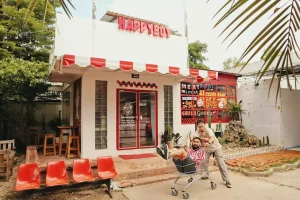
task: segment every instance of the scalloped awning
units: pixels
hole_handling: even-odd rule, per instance
[[[194,77],[198,80],[202,80],[207,81],[213,79],[218,79],[218,72],[214,71],[206,70],[201,70],[189,68],[190,69],[183,69],[179,67],[173,66],[162,66],[157,64],[143,63],[138,63],[129,61],[117,60],[111,60],[103,58],[87,57],[83,57],[72,55],[66,54],[62,56],[62,67],[67,67],[72,65],[76,65],[80,67],[85,67],[92,66],[96,68],[101,68],[105,67],[113,70],[117,70],[121,69],[127,71],[134,70],[138,72],[144,72],[165,74],[180,75],[188,77]]]

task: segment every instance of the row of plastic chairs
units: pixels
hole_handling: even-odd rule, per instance
[[[30,163],[28,164],[22,164],[19,166],[17,178],[15,187],[15,191],[22,191],[27,190],[36,189],[40,188],[40,173],[39,168],[37,163]],[[69,182],[65,162],[63,161],[55,161],[53,162],[48,162],[47,166],[46,179],[46,186],[49,187],[63,185],[67,185]],[[91,167],[90,160],[85,158],[86,159],[77,159],[73,161],[73,179],[75,183],[87,182],[96,180],[92,173]],[[98,177],[102,180],[109,180],[115,178],[117,175],[112,157],[108,156],[104,157],[97,157],[97,165]],[[111,188],[107,188],[108,190]]]

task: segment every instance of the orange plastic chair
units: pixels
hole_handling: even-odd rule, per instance
[[[90,162],[90,160],[86,158],[84,159],[77,159],[73,161],[73,179],[75,183],[78,183],[90,181],[94,181],[95,179],[95,178],[92,173]]]
[[[100,179],[112,179],[116,177],[117,175],[112,157],[108,156],[104,156],[102,157],[98,157],[97,160],[98,175]]]
[[[67,173],[66,166],[64,161],[56,161],[52,162],[48,162],[47,166],[46,183],[46,184],[48,187],[62,185],[67,185],[69,182]]]
[[[37,163],[31,163],[27,164],[20,164],[18,171],[17,178],[15,186],[15,191],[20,191],[34,189],[40,188],[40,173],[39,168]]]
[[[98,157],[97,160],[97,164],[98,174],[99,178],[103,180],[107,186],[107,190],[106,191],[108,195],[112,198],[112,196],[110,192],[110,187],[111,179],[115,178],[117,175],[112,157],[108,156],[104,156],[106,157]]]

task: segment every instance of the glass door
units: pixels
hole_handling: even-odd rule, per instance
[[[118,90],[117,107],[118,116],[117,125],[118,126],[117,131],[118,131],[117,138],[118,136],[117,145],[118,149],[133,149],[140,148],[155,147],[157,142],[157,92],[147,91],[123,90]]]
[[[139,135],[140,139],[139,138],[140,143],[140,147],[148,147],[155,146],[156,142],[156,93],[154,92],[139,92],[139,127],[140,133]]]
[[[119,94],[118,119],[119,132],[118,137],[118,145],[119,149],[125,149],[136,148],[138,147],[137,136],[138,125],[137,120],[138,119],[137,114],[138,113],[137,106],[137,92],[131,91],[129,91],[119,90]]]

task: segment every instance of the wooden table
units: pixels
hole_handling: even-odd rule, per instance
[[[58,126],[59,130],[60,128],[59,144],[59,156],[61,156],[62,146],[62,142],[63,136],[64,134],[68,134],[69,136],[69,133],[64,133],[64,130],[71,130],[71,135],[74,136],[76,135],[76,129],[78,129],[78,127],[76,126]],[[66,147],[65,149],[62,149],[66,151]]]

